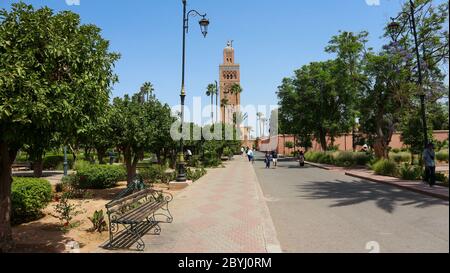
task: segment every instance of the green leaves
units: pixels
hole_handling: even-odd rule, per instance
[[[91,25],[80,25],[80,19],[78,15],[71,12],[63,12],[56,14],[49,8],[43,8],[35,10],[32,6],[21,3],[12,4],[10,11],[1,10],[0,15],[0,126],[6,130],[0,137],[7,135],[14,135],[21,140],[21,144],[42,145],[49,145],[44,139],[51,139],[53,134],[61,134],[63,139],[73,135],[76,131],[90,120],[94,120],[98,114],[103,112],[109,101],[110,88],[117,79],[113,72],[113,65],[120,55],[108,52],[108,42],[101,37],[99,28]]]
[[[295,76],[290,79],[284,79],[282,84],[279,88],[278,96],[280,100],[280,118],[282,131],[287,130],[300,136],[301,143],[310,143],[310,139],[314,137],[320,140],[325,150],[327,147],[326,136],[334,137],[341,133],[346,133],[353,124],[353,119],[348,118],[352,114],[354,102],[354,97],[351,90],[346,83],[350,82],[344,75],[340,75],[338,61],[315,62],[304,66],[295,72]]]

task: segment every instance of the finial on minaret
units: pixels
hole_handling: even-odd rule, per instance
[[[234,40],[230,40],[227,42],[227,46],[229,47],[233,47],[233,44]]]

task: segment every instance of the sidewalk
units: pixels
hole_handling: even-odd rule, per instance
[[[59,183],[63,177],[65,172],[61,171],[43,171],[43,174],[42,179],[45,179],[49,181],[51,185],[55,185]],[[13,171],[12,173],[13,177],[34,177],[34,172],[32,171]],[[69,171],[68,174],[70,174],[74,173],[73,171]]]
[[[449,201],[449,188],[441,186],[436,186],[432,188],[425,184],[421,181],[408,181],[393,177],[377,175],[372,171],[364,168],[360,168],[356,169],[339,167],[334,166],[325,164],[314,163],[306,162],[310,165],[327,170],[342,172],[349,176],[361,179],[368,180],[373,182],[386,184],[400,188],[412,191],[445,200]]]
[[[145,252],[150,253],[272,253],[281,251],[272,220],[256,175],[250,164],[243,158],[235,155],[235,160],[226,163],[228,167],[208,170],[208,174],[191,186],[177,194],[169,207],[175,220],[170,224],[161,224],[162,231],[160,236],[148,235],[143,238],[146,244]]]

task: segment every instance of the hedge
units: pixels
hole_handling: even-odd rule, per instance
[[[411,162],[411,153],[403,152],[399,152],[397,153],[391,153],[389,154],[389,158],[397,163],[407,162]]]
[[[306,153],[305,157],[307,161],[318,163],[326,164],[330,164],[343,167],[347,167],[359,165],[364,166],[368,164],[372,158],[372,156],[363,152],[315,152],[314,151]]]
[[[105,189],[114,187],[118,182],[122,180],[126,180],[126,171],[123,166],[115,165],[91,165],[85,166],[77,170],[76,176],[76,180],[80,189]]]
[[[444,162],[449,162],[449,150],[442,150],[436,153],[436,157],[437,161]]]
[[[52,198],[52,188],[50,183],[46,179],[28,178],[22,178],[14,177],[13,179],[11,197],[12,209],[11,214],[12,222],[16,224],[34,220],[41,215],[41,210],[45,208],[48,205]]]
[[[43,159],[43,169],[46,170],[56,170],[61,169],[63,168],[64,160],[64,156],[62,155],[51,155],[49,156],[45,156]],[[73,161],[73,157],[72,155],[68,155],[68,163],[69,169],[72,169],[74,163]]]
[[[169,182],[174,180],[176,175],[175,176],[175,172],[166,172],[166,168],[164,166],[158,165],[152,165],[148,167],[147,168],[139,169],[139,174],[145,182],[152,183],[169,183]]]
[[[396,177],[398,172],[396,162],[392,160],[381,159],[372,165],[372,168],[375,173],[379,175],[390,176]]]

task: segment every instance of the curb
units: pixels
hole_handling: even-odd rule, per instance
[[[359,175],[354,173],[349,172],[345,172],[345,175],[352,177],[353,177],[366,180],[373,182],[384,184],[397,187],[398,188],[404,189],[418,193],[441,199],[446,201],[450,201],[448,196],[437,193],[425,191],[412,187],[402,185],[397,183],[393,183],[373,178],[368,177],[363,175]]]
[[[330,167],[325,166],[321,164],[312,163],[312,162],[305,161],[305,164],[307,164],[311,166],[326,170],[330,171],[335,170]]]
[[[267,253],[282,253],[281,245],[277,237],[277,233],[271,216],[270,211],[264,198],[264,195],[262,189],[255,171],[252,164],[250,162],[250,167],[253,174],[255,178],[256,189],[258,193],[258,197],[260,201],[263,205],[260,209],[260,211],[265,220],[264,221],[264,232],[265,246]]]

